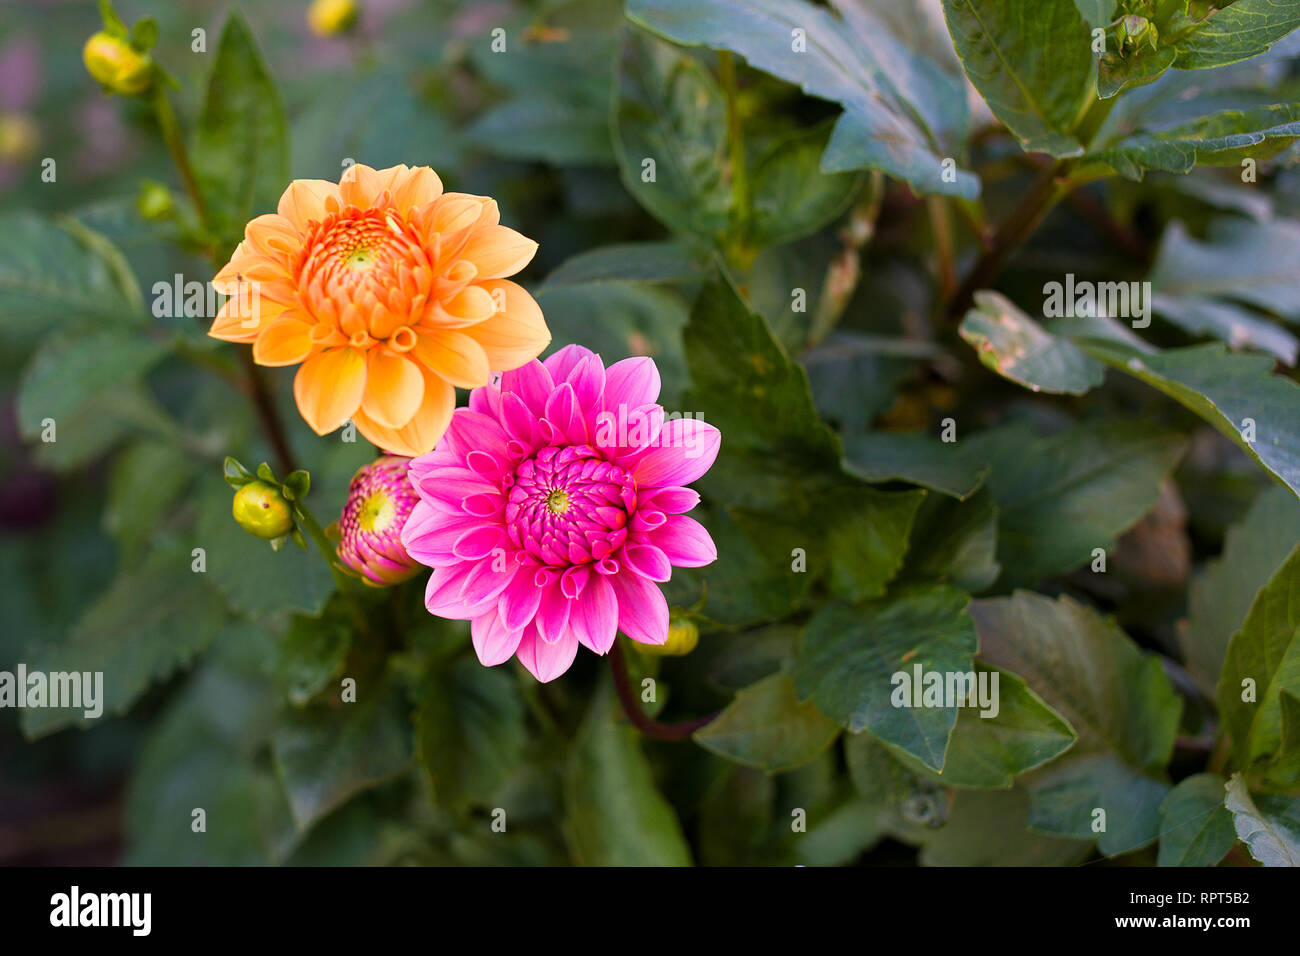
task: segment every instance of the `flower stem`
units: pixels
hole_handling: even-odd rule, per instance
[[[178,170],[186,190],[194,204],[197,214],[206,231],[208,227],[208,211],[206,203],[198,184],[180,128],[179,123],[163,84],[155,83],[152,103],[164,142]]]
[[[616,639],[609,652],[611,673],[618,698],[630,722],[648,737],[668,741],[680,741],[688,739],[695,731],[709,723],[717,717],[717,713],[687,721],[675,723],[663,723],[647,715],[641,706],[632,684],[621,643]]]

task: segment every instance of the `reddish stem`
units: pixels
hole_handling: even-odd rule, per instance
[[[646,736],[656,739],[670,741],[680,741],[688,739],[694,732],[716,718],[716,713],[688,721],[676,723],[662,723],[646,714],[632,685],[625,657],[620,642],[616,640],[609,653],[611,673],[618,698],[630,722]]]

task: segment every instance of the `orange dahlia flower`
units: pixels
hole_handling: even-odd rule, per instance
[[[379,171],[357,163],[335,184],[320,180],[293,180],[280,199],[277,213],[259,216],[247,225],[244,240],[212,282],[217,291],[228,296],[208,334],[228,342],[252,343],[255,362],[267,366],[300,365],[293,385],[301,416],[319,435],[329,433],[351,419],[364,436],[390,453],[412,458],[430,451],[448,426],[455,404],[454,386],[470,389],[486,385],[491,371],[510,371],[534,359],[551,339],[539,306],[522,287],[508,280],[532,259],[538,244],[500,223],[497,205],[491,198],[444,191],[432,168],[399,166]]]

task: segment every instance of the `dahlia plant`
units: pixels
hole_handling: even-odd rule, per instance
[[[0,465],[0,583],[8,626],[0,637],[0,862],[686,865],[1276,865],[1300,861],[1300,336],[1300,70],[1292,0],[614,0],[433,4],[405,0],[171,4],[136,0],[129,23],[105,0],[100,11],[7,7],[0,49],[0,328],[15,429]],[[64,700],[73,683],[102,697]]]

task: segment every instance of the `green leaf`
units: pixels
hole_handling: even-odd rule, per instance
[[[1036,392],[1081,395],[1101,384],[1104,378],[1103,366],[1086,355],[1070,341],[1050,334],[1003,296],[994,292],[980,291],[975,294],[975,307],[968,311],[960,326],[960,334],[977,352],[982,363],[999,374]]]
[[[629,191],[652,214],[670,228],[712,240],[725,234],[731,225],[732,193],[726,181],[725,104],[722,92],[706,69],[679,49],[639,30],[627,29],[620,67],[619,93],[614,109],[615,146],[622,180]]]
[[[55,440],[34,445],[32,454],[36,462],[43,467],[64,471],[80,467],[100,457],[121,441],[131,435],[149,436],[175,444],[178,439],[176,423],[142,383],[112,384],[80,404],[56,423]]]
[[[929,496],[917,513],[911,536],[911,543],[902,574],[904,580],[933,580],[951,584],[970,593],[977,593],[990,587],[999,576],[1001,567],[996,558],[998,531],[998,509],[987,489],[982,489],[966,502],[944,496]]]
[[[1165,309],[1176,310],[1181,302],[1211,300],[1222,304],[1244,303],[1300,323],[1300,295],[1293,278],[1300,269],[1300,222],[1284,219],[1256,222],[1239,217],[1223,217],[1213,220],[1204,243],[1190,236],[1182,223],[1174,222],[1165,231],[1150,277],[1153,292]]]
[[[36,645],[26,660],[29,672],[80,672],[84,683],[87,674],[101,674],[96,683],[103,716],[122,715],[150,687],[184,666],[209,645],[226,621],[225,609],[203,575],[191,571],[190,557],[181,551],[155,551],[139,567],[121,572],[110,587],[87,609],[64,642]],[[23,709],[21,726],[30,740],[73,725],[91,726],[97,718],[84,716],[86,708],[44,708]]]
[[[1296,546],[1256,597],[1242,626],[1229,643],[1218,687],[1219,712],[1224,726],[1232,739],[1234,763],[1240,770],[1277,753],[1282,743],[1282,715],[1280,693],[1300,694],[1300,546]]]
[[[711,722],[693,734],[697,743],[722,757],[772,773],[790,770],[808,763],[829,746],[840,733],[840,727],[810,704],[800,702],[796,696],[793,682],[788,674],[779,671],[738,692],[732,702]]]
[[[199,503],[199,514],[193,544],[204,549],[207,573],[214,587],[222,594],[233,609],[250,615],[287,611],[316,615],[320,613],[333,589],[333,579],[322,557],[314,547],[307,553],[292,547],[273,552],[266,542],[249,535],[237,525],[231,514],[232,496],[225,483],[216,484],[215,479],[210,488],[204,491]]]
[[[785,243],[815,232],[844,212],[861,186],[863,176],[851,173],[822,174],[820,167],[821,157],[829,141],[830,125],[826,123],[788,135],[772,144],[755,163],[752,175],[752,210],[751,241],[758,247]]]
[[[103,331],[72,336],[57,336],[48,338],[25,369],[20,389],[18,413],[20,429],[27,440],[36,439],[42,432],[44,419],[54,419],[57,427],[80,406],[110,386],[128,384],[136,381],[168,354],[169,346],[165,343],[116,331]]]
[[[943,0],[944,11],[955,48],[971,81],[995,115],[1016,135],[1025,151],[1045,152],[1058,157],[1080,156],[1084,149],[1073,132],[1093,95],[1094,60],[1091,51],[1089,30],[1073,0]]]
[[[1178,58],[1174,66],[1185,70],[1210,68],[1238,62],[1266,52],[1274,43],[1300,26],[1300,5],[1292,0],[1238,0],[1230,5],[1212,12],[1207,22],[1177,44]]]
[[[1278,480],[1300,496],[1300,384],[1273,373],[1273,360],[1267,356],[1232,354],[1222,345],[1212,344],[1148,354],[1117,343],[1092,341],[1083,345],[1087,353],[1143,381],[1180,402],[1219,430]],[[1254,425],[1254,441],[1248,441],[1242,430],[1248,428],[1248,421]]]
[[[125,560],[135,559],[145,544],[172,510],[177,499],[188,486],[194,476],[194,461],[174,444],[146,439],[134,443],[114,460],[108,484],[103,520],[104,529],[116,539],[122,547]]]
[[[932,776],[936,783],[959,788],[1006,789],[1013,785],[1015,777],[1048,762],[1066,751],[1074,744],[1076,737],[1069,724],[1019,678],[1010,672],[977,663],[970,673],[976,678],[972,688],[980,687],[981,674],[990,689],[990,702],[977,697],[959,709],[942,772]],[[903,752],[897,755],[902,763],[921,773],[930,773]]]
[[[894,674],[910,677],[915,666],[926,672],[968,672],[976,646],[975,630],[966,610],[969,599],[964,593],[945,585],[906,589],[888,598],[856,607],[832,603],[816,613],[810,622],[793,673],[798,695],[854,733],[867,729],[876,737],[903,749],[934,770],[942,770],[950,734],[957,718],[957,706],[894,706]]]
[[[970,611],[979,632],[980,659],[1016,674],[1073,728],[1078,740],[1068,753],[1026,776],[1023,781],[1030,793],[1029,825],[1043,832],[1082,839],[1097,839],[1100,850],[1110,857],[1154,841],[1159,831],[1158,808],[1169,788],[1163,772],[1171,757],[1182,706],[1156,656],[1143,654],[1119,628],[1067,596],[1056,600],[1020,590],[1009,598],[975,600]],[[1105,832],[1094,832],[1095,810],[1105,811]]]
[[[628,0],[628,15],[633,21],[676,42],[728,50],[744,57],[753,67],[800,86],[809,95],[841,104],[845,108],[820,163],[826,173],[875,168],[908,183],[919,194],[948,194],[974,199],[980,188],[975,175],[954,165],[964,147],[969,119],[960,79],[899,39],[888,18],[862,4],[836,3],[836,14],[800,0]],[[945,181],[943,159],[953,159],[951,181]]]
[[[397,777],[409,768],[412,750],[407,707],[400,691],[378,678],[357,680],[355,703],[331,700],[329,704],[282,711],[273,732],[272,745],[276,767],[284,786],[294,821],[299,830],[304,830],[358,794]]]
[[[965,446],[959,443],[937,441],[922,433],[895,433],[877,432],[844,438],[845,468],[852,474],[867,482],[905,481],[931,489],[960,500],[968,499],[982,486],[990,466],[971,459]]]
[[[550,273],[537,292],[541,293],[558,287],[608,282],[636,281],[645,282],[683,282],[700,280],[706,277],[704,254],[697,246],[683,240],[652,240],[648,241],[615,244],[601,247],[572,256]]]
[[[1104,163],[1126,178],[1138,180],[1149,170],[1185,174],[1197,166],[1239,166],[1247,156],[1262,160],[1276,156],[1300,138],[1300,104],[1264,106],[1247,110],[1226,110],[1181,124],[1152,131],[1138,131],[1089,154],[1082,163]]]
[[[848,600],[857,601],[880,596],[903,564],[915,515],[926,497],[925,491],[883,492],[861,487],[846,485],[825,494],[820,520],[825,532],[830,569],[830,586],[833,593]]]
[[[1108,52],[1099,59],[1098,86],[1098,96],[1103,99],[1113,97],[1127,88],[1140,86],[1152,82],[1164,73],[1175,62],[1176,52],[1171,46],[1153,50],[1144,44],[1124,53]]]
[[[1229,782],[1227,790],[1226,806],[1233,816],[1233,823],[1238,837],[1247,845],[1252,857],[1266,866],[1300,867],[1300,800],[1292,796],[1276,795],[1251,795],[1241,774],[1235,774]]]
[[[1154,294],[1150,305],[1156,314],[1194,336],[1208,336],[1224,342],[1234,350],[1251,348],[1270,354],[1289,366],[1294,366],[1300,354],[1300,339],[1270,318],[1264,317],[1248,308],[1225,301],[1193,295],[1174,297]]]
[[[276,643],[272,670],[278,684],[290,702],[296,706],[303,706],[331,685],[341,675],[352,646],[352,631],[345,616],[344,599],[336,596],[331,606],[319,618],[295,614],[282,637]]]
[[[1224,804],[1224,780],[1216,774],[1200,773],[1185,779],[1172,789],[1160,806],[1161,823],[1158,866],[1215,866],[1223,859],[1236,841],[1232,814]]]
[[[1180,641],[1188,669],[1211,697],[1219,679],[1230,638],[1240,629],[1256,596],[1287,557],[1295,542],[1300,540],[1300,500],[1285,488],[1275,486],[1267,489],[1256,498],[1242,521],[1228,530],[1220,557],[1209,561],[1202,572],[1190,584],[1188,596],[1188,617],[1180,632]]]
[[[1118,0],[1073,0],[1081,16],[1093,27],[1105,27],[1112,23],[1115,18]]]
[[[611,281],[594,281],[582,283],[548,284],[535,297],[546,316],[553,338],[551,352],[567,344],[581,344],[601,354],[606,364],[635,355],[650,355],[655,359],[663,381],[662,403],[670,408],[686,382],[685,361],[682,352],[681,331],[687,320],[687,309],[681,298],[668,289],[639,282]]]
[[[718,498],[740,505],[810,510],[816,486],[809,481],[823,475],[822,485],[840,482],[840,451],[837,439],[817,414],[805,372],[775,340],[765,320],[746,306],[730,282],[718,278],[703,285],[683,335],[692,384],[687,406],[701,411],[725,436],[717,462],[700,484],[719,490]]]
[[[1139,422],[1116,422],[1075,426],[1045,438],[1033,439],[1017,432],[1005,438],[996,454],[987,454],[994,468],[986,483],[999,509],[998,558],[1004,570],[1004,585],[1029,583],[1041,577],[1064,573],[1088,561],[1096,548],[1109,549],[1117,538],[1147,512],[1159,497],[1161,485],[1181,456],[1186,445],[1181,437]],[[986,433],[970,438],[978,458],[982,445],[991,440]]]
[[[657,790],[649,764],[642,752],[639,733],[626,722],[616,720],[620,713],[607,682],[602,681],[572,748],[564,776],[565,836],[575,863],[587,866],[690,866],[691,855],[673,808]]]
[[[1089,855],[1089,844],[1083,841],[1046,836],[1028,829],[1029,798],[1021,788],[1008,791],[989,791],[967,790],[957,793],[945,824],[921,849],[920,862],[926,866],[960,866],[964,867],[1009,866],[1034,867],[1076,865]]]
[[[211,226],[223,242],[233,245],[242,239],[245,224],[259,214],[275,211],[280,196],[289,183],[289,148],[284,106],[278,89],[269,73],[243,15],[234,8],[227,17],[206,91],[191,152],[198,183],[209,208]]]
[[[493,806],[489,801],[521,761],[526,740],[523,705],[514,676],[502,668],[485,668],[474,659],[462,657],[447,669],[431,672],[419,686],[415,714],[417,758],[426,773],[438,803],[460,811],[472,806]]]
[[[0,216],[0,334],[10,339],[38,335],[60,325],[81,325],[137,327],[143,322],[144,314],[140,291],[122,254],[108,239],[70,219],[52,219],[28,212],[15,212]]]

